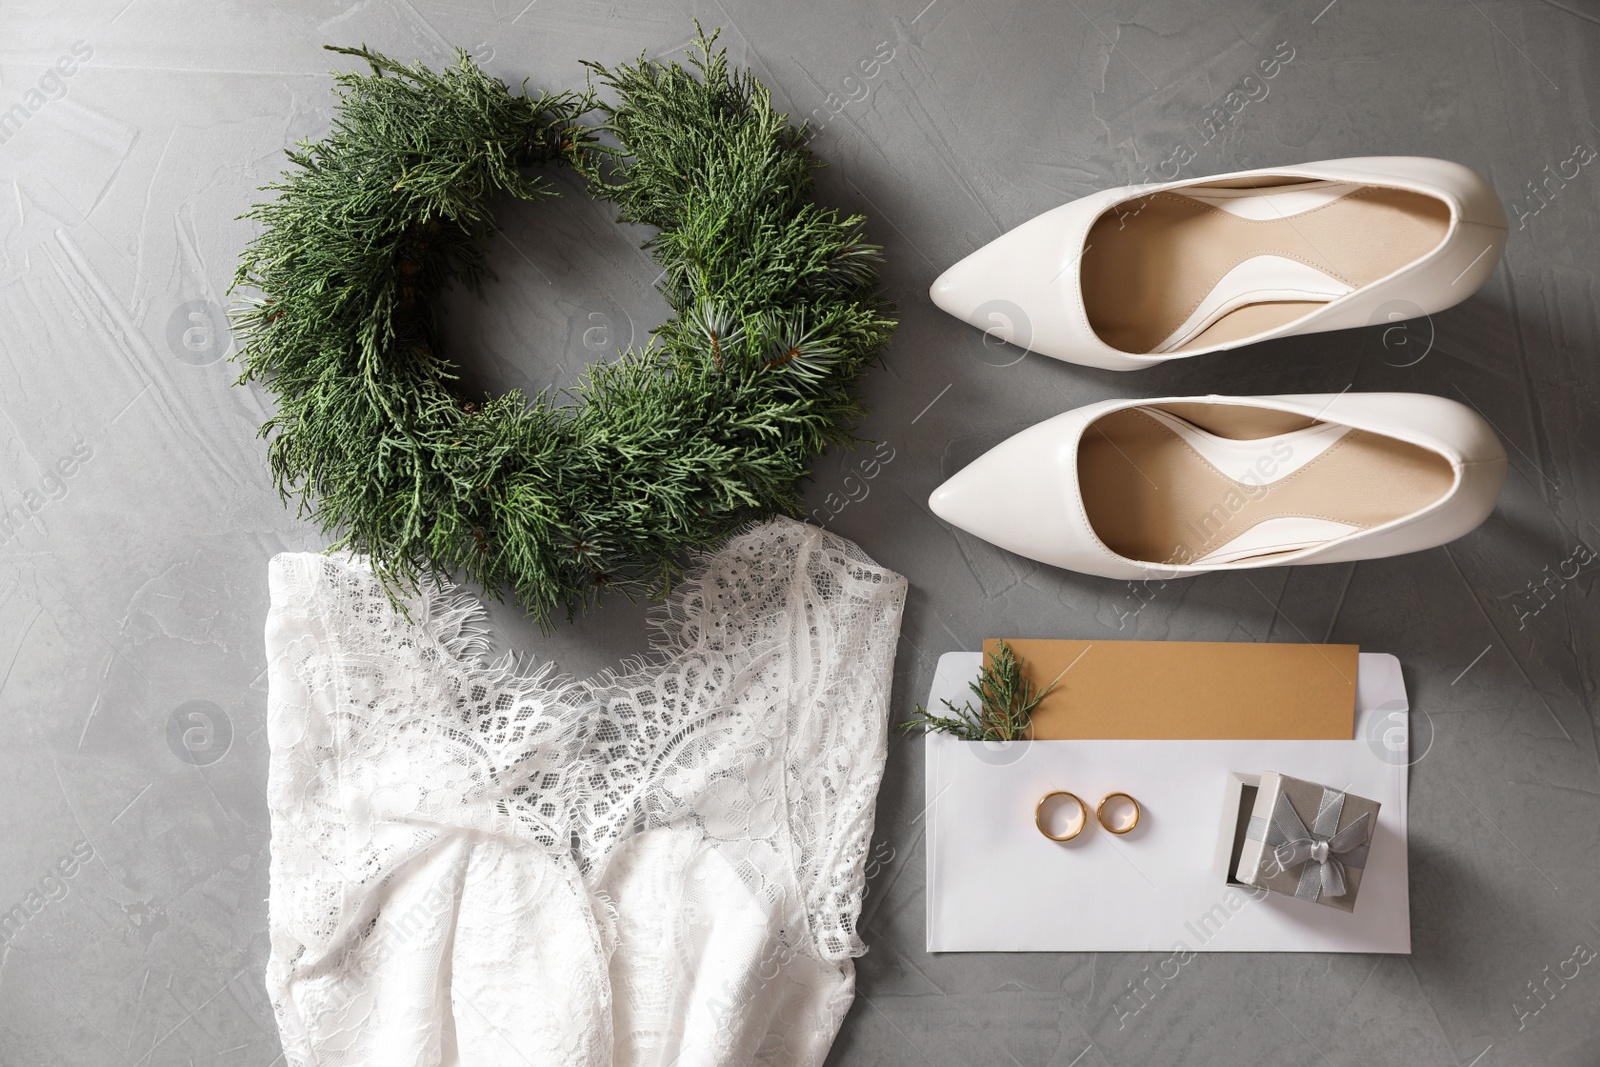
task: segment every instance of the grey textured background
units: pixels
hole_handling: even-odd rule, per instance
[[[1600,549],[1594,243],[1600,205],[1600,164],[1569,163],[1536,200],[1529,187],[1600,144],[1591,109],[1600,9],[1594,0],[1292,1],[1079,0],[582,3],[565,0],[0,1],[0,107],[43,100],[0,149],[0,501],[26,521],[0,526],[0,908],[39,903],[0,949],[0,1060],[7,1064],[273,1064],[281,1056],[262,986],[267,858],[262,628],[270,554],[322,545],[277,502],[254,431],[268,411],[260,394],[236,388],[217,316],[248,225],[231,220],[281,167],[287,142],[327,127],[332,41],[440,62],[459,43],[503,77],[559,88],[582,82],[577,60],[679,55],[698,16],[771,85],[781,106],[823,119],[824,197],[869,214],[904,321],[886,363],[865,382],[875,412],[861,429],[885,451],[826,457],[808,494],[814,515],[911,580],[893,707],[898,720],[926,693],[936,655],[994,635],[1346,641],[1399,655],[1432,737],[1412,771],[1413,956],[1199,956],[1135,1014],[1127,986],[1163,956],[925,954],[920,741],[896,740],[880,802],[858,998],[832,1055],[837,1064],[1600,1065],[1600,961],[1567,963],[1600,944],[1595,549]],[[1123,376],[1073,367],[993,344],[928,303],[926,285],[948,263],[1037,212],[1191,155],[1183,175],[1366,153],[1439,155],[1475,166],[1499,188],[1514,222],[1503,264],[1477,297],[1429,322],[1297,339]],[[1475,404],[1507,439],[1512,471],[1495,517],[1457,544],[1402,559],[1225,575],[1150,588],[1055,572],[951,532],[923,504],[938,480],[1008,433],[1068,407],[1113,396],[1340,390],[1429,391]],[[487,387],[559,385],[617,343],[642,339],[663,313],[649,260],[603,210],[575,195],[562,205],[508,210],[492,300],[451,305],[457,350]],[[644,647],[643,607],[619,600],[547,638],[506,608],[494,612],[506,642],[585,673]],[[1207,132],[1205,119],[1265,56],[1294,53],[1246,106]],[[79,43],[81,61],[58,83],[46,71]]]

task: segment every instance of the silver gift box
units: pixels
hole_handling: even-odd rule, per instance
[[[1376,801],[1276,772],[1262,773],[1235,873],[1240,882],[1350,913],[1354,909],[1380,807]]]

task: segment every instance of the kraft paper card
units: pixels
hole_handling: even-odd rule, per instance
[[[1358,645],[1328,644],[1005,639],[1021,659],[1025,675],[1040,689],[1056,679],[1055,688],[1033,713],[1034,738],[1044,740],[1114,739],[1273,740],[1352,740],[1354,730]],[[985,662],[994,654],[997,640],[984,641]]]

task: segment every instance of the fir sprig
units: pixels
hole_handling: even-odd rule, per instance
[[[914,716],[896,728],[908,734],[920,726],[924,732],[945,732],[965,741],[985,741],[1000,742],[1026,739],[1032,724],[1032,712],[1055,687],[1055,679],[1037,693],[1025,676],[1021,660],[1005,640],[999,640],[993,658],[984,664],[977,681],[968,684],[978,702],[976,710],[969,699],[959,709],[949,698],[942,701],[951,715],[931,714],[919,704]]]
[[[337,115],[327,137],[299,145],[274,200],[249,212],[262,228],[241,259],[234,285],[260,292],[235,315],[245,381],[262,381],[278,398],[278,411],[263,428],[276,483],[337,542],[370,557],[381,578],[404,587],[461,573],[496,594],[503,586],[538,619],[588,606],[603,590],[660,591],[674,579],[687,551],[714,543],[752,518],[799,510],[798,484],[825,447],[853,441],[848,428],[863,412],[853,389],[860,372],[884,351],[894,324],[875,287],[879,250],[863,238],[864,220],[811,202],[814,161],[799,129],[772,108],[769,91],[703,34],[688,66],[645,61],[590,69],[607,102],[593,92],[520,95],[480,70],[464,52],[444,71],[402,64],[365,48],[332,50],[366,60],[371,73],[339,73]],[[572,165],[625,220],[658,228],[648,245],[663,270],[662,290],[674,312],[647,346],[591,368],[570,395],[463,396],[454,364],[441,349],[434,309],[442,289],[458,282],[476,291],[489,276],[479,243],[496,231],[492,207],[500,198],[541,199],[554,192],[534,171],[545,165]],[[598,126],[581,122],[598,108]]]

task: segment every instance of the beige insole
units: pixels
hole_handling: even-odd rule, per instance
[[[1259,254],[1293,258],[1356,288],[1395,272],[1435,248],[1447,234],[1450,212],[1444,201],[1416,192],[1365,185],[1329,204],[1284,218],[1253,222],[1172,191],[1125,203],[1098,219],[1088,234],[1081,272],[1083,298],[1091,328],[1111,347],[1128,353],[1148,353],[1173,334],[1231,269]],[[1173,351],[1183,351],[1247,337],[1292,322],[1323,305],[1315,302],[1256,303],[1237,309]],[[1292,185],[1275,184],[1272,192],[1292,191]]]
[[[1250,486],[1221,473],[1167,426],[1138,409],[1124,409],[1099,418],[1085,430],[1078,453],[1080,493],[1092,528],[1106,546],[1125,558],[1164,564],[1190,563],[1221,547],[1262,521],[1277,518],[1314,518],[1370,528],[1416,512],[1447,494],[1455,479],[1448,459],[1422,447],[1377,434],[1353,429],[1304,466],[1276,482]],[[1313,419],[1274,411],[1203,403],[1173,403],[1159,408],[1219,437],[1245,441],[1274,437],[1317,425]]]

